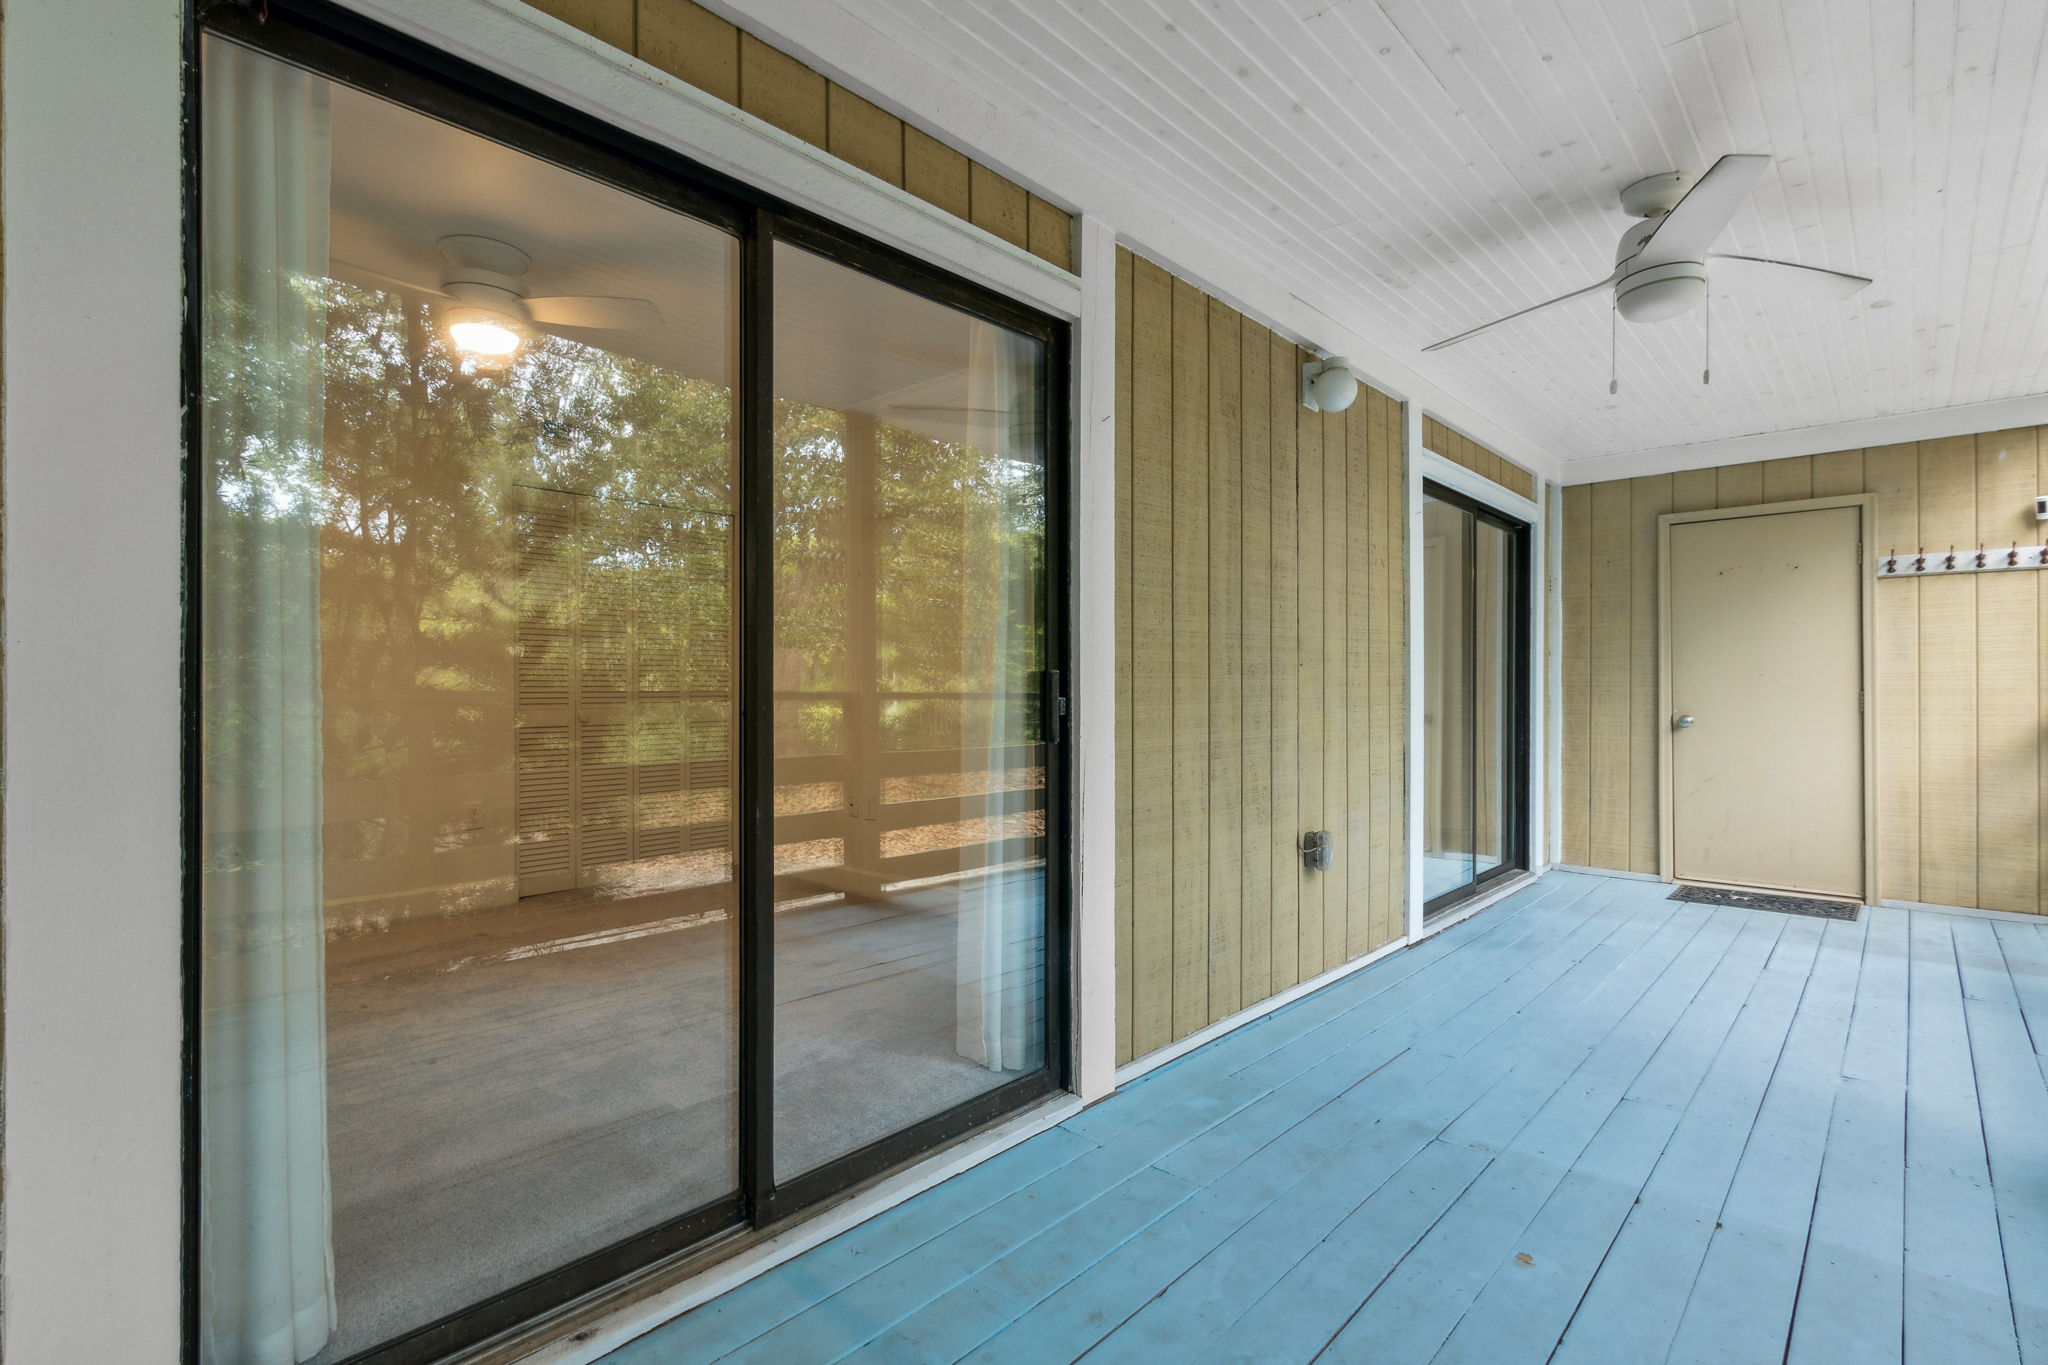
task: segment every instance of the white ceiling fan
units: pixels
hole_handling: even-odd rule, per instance
[[[1620,192],[1623,209],[1644,220],[1626,230],[1620,242],[1613,271],[1602,280],[1426,346],[1425,352],[1443,349],[1545,308],[1611,287],[1615,312],[1631,322],[1656,322],[1688,313],[1705,298],[1709,261],[1732,261],[1771,269],[1775,277],[1799,280],[1825,291],[1829,298],[1846,298],[1871,283],[1869,278],[1803,264],[1707,250],[1734,216],[1770,159],[1756,154],[1724,154],[1688,191],[1682,172],[1668,172],[1638,180]]]
[[[439,238],[436,245],[446,264],[438,286],[399,278],[346,262],[336,262],[351,273],[386,286],[449,301],[441,310],[442,320],[458,349],[483,356],[505,356],[516,350],[532,326],[637,333],[653,332],[662,324],[659,309],[648,299],[598,296],[529,296],[523,279],[533,260],[523,249],[493,238],[457,233]]]

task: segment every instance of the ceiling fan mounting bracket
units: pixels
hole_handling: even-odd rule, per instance
[[[1689,179],[1683,172],[1671,171],[1642,178],[1623,188],[1620,194],[1621,205],[1625,212],[1637,218],[1652,218],[1668,214],[1676,207],[1689,187]]]

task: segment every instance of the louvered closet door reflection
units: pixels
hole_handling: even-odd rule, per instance
[[[596,885],[632,875],[631,864],[732,851],[733,702],[729,531],[725,518],[657,505],[522,488],[520,521],[525,572],[520,602],[518,683],[520,894]]]

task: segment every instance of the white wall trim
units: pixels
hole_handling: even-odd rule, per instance
[[[178,1359],[182,1241],[181,537],[182,101],[181,6],[145,0],[8,5],[4,79],[5,345],[5,632],[5,1276],[0,1351],[10,1361],[166,1361]]]
[[[662,1291],[622,1307],[572,1336],[552,1341],[519,1358],[522,1365],[586,1365],[695,1308],[962,1173],[1068,1120],[1086,1106],[1072,1095],[1047,1100],[997,1126],[965,1140],[843,1202]]]
[[[1074,1016],[1077,1090],[1085,1100],[1100,1098],[1116,1086],[1116,959],[1117,760],[1116,747],[1116,333],[1117,285],[1115,232],[1106,222],[1083,216],[1078,234],[1083,296],[1074,357],[1073,498],[1077,563],[1071,598],[1077,639],[1076,678],[1072,681],[1075,788]]]
[[[1423,446],[1423,411],[1418,404],[1404,406],[1405,490],[1407,523],[1406,612],[1407,701],[1406,730],[1408,780],[1405,793],[1408,813],[1406,926],[1408,939],[1420,935],[1424,923],[1425,881],[1422,851],[1426,809],[1423,759],[1425,739],[1423,696],[1425,657],[1423,552],[1425,459],[1431,455]]]
[[[1115,1072],[1116,1084],[1121,1087],[1245,1026],[1254,1023],[1303,998],[1354,974],[1410,944],[1410,940],[1404,937],[1392,941],[1361,957],[1351,960],[1209,1025],[1185,1037],[1125,1064]]]
[[[1563,744],[1564,714],[1562,560],[1564,533],[1562,490],[1558,485],[1539,483],[1538,492],[1546,509],[1545,538],[1547,553],[1544,560],[1542,590],[1544,596],[1547,628],[1541,645],[1545,661],[1545,703],[1546,744],[1536,752],[1542,756],[1545,774],[1544,816],[1547,832],[1543,861],[1556,865],[1562,858]]]
[[[1426,406],[1432,414],[1538,474],[1555,474],[1566,454],[1533,443],[1515,424],[1436,386],[1411,366],[1412,357],[1385,349],[1282,278],[1264,261],[1216,240],[1211,225],[1177,216],[1153,197],[1090,161],[1085,150],[1053,137],[1031,120],[1008,116],[963,80],[916,57],[843,5],[812,0],[709,0],[707,7],[923,128],[945,131],[950,141],[1052,200],[1115,222],[1123,241],[1226,303],[1286,336],[1348,356],[1359,376],[1394,397]],[[1275,263],[1287,260],[1286,244],[1275,241],[1269,254]]]
[[[1824,425],[1565,461],[1558,475],[1564,484],[1578,484],[1773,459],[1786,458],[2048,424],[2048,393],[2026,397],[1882,416]]]
[[[1409,880],[1408,937],[1415,941],[1466,916],[1465,907],[1424,926],[1425,738],[1423,721],[1426,660],[1424,652],[1424,481],[1430,481],[1457,491],[1529,525],[1530,646],[1526,677],[1530,763],[1525,796],[1529,816],[1528,851],[1533,870],[1549,862],[1551,765],[1544,760],[1554,746],[1548,733],[1551,660],[1544,646],[1550,628],[1552,596],[1549,590],[1550,526],[1542,501],[1520,495],[1420,445],[1420,416],[1409,408],[1412,439],[1408,485],[1409,695]],[[1477,910],[1499,898],[1488,892],[1472,908]],[[1536,874],[1534,870],[1513,882],[1517,887]],[[1540,499],[1544,486],[1539,478],[1536,490]]]

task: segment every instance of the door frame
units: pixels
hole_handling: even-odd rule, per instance
[[[1863,819],[1863,904],[1878,904],[1881,898],[1877,848],[1876,741],[1874,679],[1876,675],[1874,560],[1869,548],[1875,543],[1876,496],[1868,493],[1829,497],[1660,514],[1657,527],[1658,749],[1658,784],[1659,876],[1662,881],[1675,884],[1675,776],[1673,768],[1670,539],[1672,527],[1682,524],[1848,508],[1858,510],[1861,635],[1861,712]]]
[[[1524,865],[1530,872],[1549,864],[1550,831],[1546,766],[1538,757],[1549,753],[1551,741],[1546,671],[1550,613],[1550,524],[1543,514],[1542,485],[1538,482],[1536,498],[1523,496],[1421,445],[1421,410],[1411,402],[1406,409],[1412,455],[1407,468],[1408,535],[1407,540],[1408,689],[1407,742],[1408,881],[1406,939],[1412,943],[1449,927],[1492,901],[1484,895],[1426,918],[1423,870],[1426,740],[1421,716],[1426,683],[1423,613],[1425,609],[1423,527],[1426,484],[1436,484],[1524,525],[1527,542],[1527,613],[1520,625],[1526,646],[1522,660],[1527,702],[1523,725],[1525,816]]]

